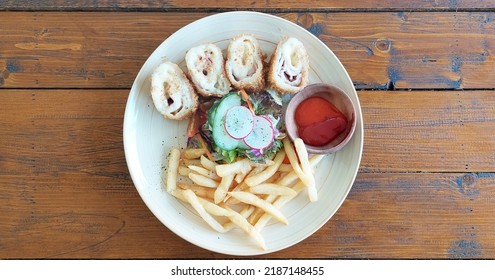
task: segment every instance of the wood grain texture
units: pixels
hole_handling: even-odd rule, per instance
[[[266,258],[415,258],[495,258],[495,208],[495,175],[493,167],[493,151],[489,144],[494,123],[494,91],[359,91],[365,125],[365,144],[362,165],[356,181],[347,199],[334,217],[314,235],[294,247],[261,257]],[[229,256],[209,252],[186,242],[163,226],[145,206],[134,187],[126,166],[122,141],[122,121],[128,90],[7,90],[0,90],[0,187],[0,258],[225,258]],[[464,162],[470,163],[466,170]]]
[[[278,15],[304,27],[328,45],[343,63],[358,89],[495,89],[495,12],[430,13],[408,12],[359,13],[287,13]],[[119,12],[105,13],[73,12],[2,12],[0,23],[2,30],[0,37],[0,88],[130,88],[138,71],[146,59],[161,42],[181,27],[209,14],[205,13],[147,13],[137,12],[123,13]]]
[[[415,9],[441,10],[446,9],[467,9],[494,8],[495,6],[492,1],[486,0],[465,0],[461,1],[445,0],[427,0],[421,1],[395,0],[371,0],[355,1],[337,0],[325,1],[293,0],[285,1],[281,0],[271,1],[266,0],[260,1],[246,0],[228,1],[224,0],[216,1],[208,1],[200,2],[192,0],[171,0],[149,1],[131,0],[93,1],[87,0],[79,1],[57,0],[44,1],[22,0],[0,0],[0,9],[9,10],[90,10],[98,9],[115,10],[145,9],[150,10],[164,9],[168,10],[191,9],[283,9],[318,9],[333,10],[368,9],[372,10],[385,9],[404,9],[408,10]]]
[[[361,170],[369,172],[492,172],[495,161],[495,135],[487,131],[495,131],[495,97],[492,91],[361,91],[358,93],[362,107],[365,133],[364,148]]]
[[[358,176],[346,200],[332,219],[313,235],[293,247],[256,258],[421,259],[495,259],[495,135],[495,3],[488,0],[435,0],[413,1],[400,0],[258,1],[166,1],[110,0],[94,1],[66,1],[0,0],[0,259],[148,259],[233,258],[204,250],[178,237],[157,220],[143,202],[133,184],[126,164],[122,139],[123,117],[129,89],[145,60],[162,41],[186,24],[214,13],[247,9],[274,14],[297,24],[315,35],[333,51],[345,66],[358,90],[364,121],[364,151]]]
[[[492,206],[495,201],[495,182],[493,173],[413,174],[396,173],[392,174],[360,173],[348,197],[335,216],[316,233],[304,241],[290,248],[260,257],[265,258],[366,258],[438,258],[442,259],[491,258],[495,255],[495,241],[492,234],[495,229],[495,211]],[[0,198],[2,214],[0,238],[0,258],[226,258],[230,256],[210,252],[188,243],[171,232],[157,221],[143,204],[133,188],[127,183],[82,175],[66,174],[56,179],[40,176],[33,182],[8,184],[2,181],[3,190]],[[9,182],[16,182],[11,178],[7,178]]]

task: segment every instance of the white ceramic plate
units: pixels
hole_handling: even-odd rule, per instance
[[[346,197],[352,186],[360,164],[363,142],[363,125],[359,101],[351,80],[341,63],[326,45],[306,30],[295,24],[275,16],[253,12],[229,12],[206,17],[183,27],[165,40],[150,56],[138,74],[131,89],[125,111],[123,136],[126,159],[130,173],[137,190],[148,207],[159,220],[172,231],[186,240],[208,250],[231,255],[255,255],[273,252],[292,246],[309,236],[325,224],[335,213]],[[237,228],[225,234],[220,234],[209,228],[190,207],[180,202],[166,192],[164,187],[167,156],[171,147],[185,147],[187,121],[178,122],[164,119],[154,107],[150,95],[150,73],[166,58],[178,64],[185,70],[184,56],[187,50],[203,43],[212,42],[225,50],[231,37],[242,33],[251,33],[258,39],[265,54],[271,55],[278,41],[284,36],[294,36],[304,43],[310,58],[310,83],[325,82],[334,84],[346,91],[358,109],[357,117],[357,127],[353,138],[347,146],[336,154],[327,156],[317,167],[316,179],[319,196],[318,202],[309,203],[305,191],[281,209],[290,222],[287,226],[277,223],[269,223],[261,232],[267,246],[267,251],[261,250],[250,237]]]

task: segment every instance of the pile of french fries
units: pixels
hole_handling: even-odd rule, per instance
[[[167,192],[184,202],[189,204],[210,227],[221,233],[229,231],[237,226],[251,236],[262,249],[266,249],[264,240],[260,233],[266,224],[273,218],[284,224],[288,224],[288,220],[280,210],[282,206],[298,195],[303,189],[307,189],[309,200],[313,202],[318,199],[314,175],[315,166],[323,159],[324,155],[315,155],[310,158],[302,139],[296,139],[293,143],[287,138],[283,139],[284,148],[277,153],[273,160],[264,164],[255,163],[247,159],[241,159],[229,164],[218,164],[206,157],[207,151],[203,149],[181,149],[173,148],[170,153],[166,179],[166,188]],[[287,155],[290,164],[282,163]],[[226,217],[226,222],[221,223],[219,217]]]

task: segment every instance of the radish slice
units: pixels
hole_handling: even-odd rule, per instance
[[[274,138],[274,130],[271,122],[267,118],[260,116],[254,116],[254,126],[252,131],[249,135],[244,138],[244,143],[248,146],[253,149],[263,149],[269,146],[273,142]]]
[[[253,129],[254,125],[254,117],[251,111],[247,108],[243,106],[234,106],[227,111],[225,118],[225,129],[229,135],[231,137],[238,140],[242,139],[249,135]]]

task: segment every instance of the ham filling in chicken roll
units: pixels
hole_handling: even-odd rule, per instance
[[[230,83],[225,75],[225,68],[224,63],[225,63],[222,52],[215,44],[204,44],[199,46],[191,48],[186,54],[185,59],[189,74],[194,85],[199,93],[205,96],[216,96],[220,97],[226,94],[230,91],[231,87]]]

